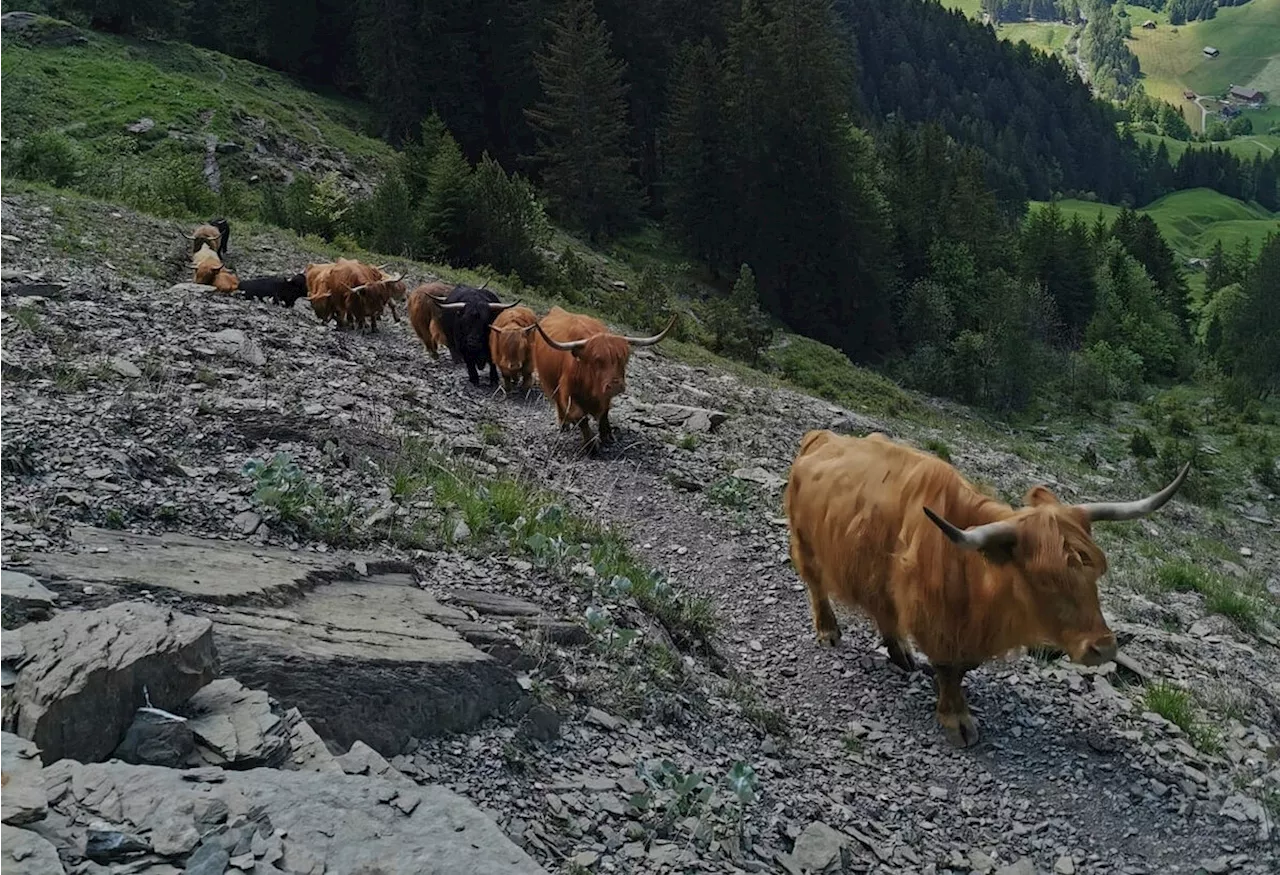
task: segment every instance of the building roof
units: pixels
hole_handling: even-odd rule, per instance
[[[1229,91],[1230,94],[1245,100],[1255,100],[1262,97],[1262,93],[1256,89],[1239,86],[1232,86]]]
[[[1217,54],[1220,52],[1217,48],[1210,46],[1205,46],[1202,51],[1207,54]]]

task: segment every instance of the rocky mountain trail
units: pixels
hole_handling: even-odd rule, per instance
[[[299,792],[316,805],[349,791],[352,840],[389,828],[407,861],[432,796],[396,805],[408,787],[469,801],[548,872],[1270,872],[1280,863],[1271,805],[1280,795],[1280,650],[1203,607],[1198,594],[1176,593],[1159,602],[1133,583],[1146,574],[1163,537],[1208,536],[1251,553],[1233,560],[1243,574],[1280,566],[1280,546],[1254,525],[1175,500],[1156,517],[1099,534],[1113,568],[1102,599],[1126,659],[1090,670],[1045,653],[1010,657],[969,674],[966,687],[984,738],[976,749],[951,749],[934,721],[932,681],[921,671],[908,675],[890,665],[864,620],[842,616],[844,644],[834,651],[818,648],[802,583],[790,567],[780,491],[801,436],[811,428],[944,440],[960,470],[1017,499],[1038,481],[1074,501],[1142,488],[1123,465],[1078,476],[1051,459],[1017,454],[980,424],[931,410],[918,418],[872,416],[736,373],[674,359],[662,347],[635,352],[628,370],[628,392],[614,405],[619,441],[598,456],[583,456],[577,433],[558,432],[550,405],[469,385],[446,353],[429,357],[404,322],[385,319],[371,336],[320,326],[302,301],[292,311],[180,284],[171,223],[37,194],[3,198],[3,553],[7,699],[25,651],[10,650],[42,623],[64,623],[105,610],[173,611],[207,626],[218,655],[176,701],[152,701],[157,709],[181,712],[198,693],[233,710],[204,729],[199,766],[179,771],[115,763],[58,763],[28,860],[45,859],[40,836],[64,844],[93,830],[82,790],[110,797],[113,787],[179,794],[199,785],[226,802],[221,835],[200,853],[230,860],[271,845],[288,814],[270,809],[271,828],[252,826],[239,800],[274,802]],[[276,233],[233,234],[230,258],[241,276],[295,271],[325,256]],[[1144,691],[1163,683],[1234,697],[1204,739],[1152,712]],[[256,851],[254,867],[347,872],[345,859],[286,834],[283,857]],[[95,841],[147,840],[158,824],[140,807]],[[617,582],[651,568],[666,589],[641,599],[639,579]],[[138,702],[122,713],[111,748],[84,756],[104,760],[129,730]],[[162,827],[188,861],[186,822]],[[306,770],[347,778],[312,801],[320,780]],[[690,596],[707,598],[715,616],[703,623]],[[209,770],[209,762],[256,764],[245,772]]]

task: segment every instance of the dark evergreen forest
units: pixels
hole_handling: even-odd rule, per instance
[[[930,0],[659,0],[631,4],[615,0],[222,0],[213,15],[197,15],[188,0],[53,0],[49,9],[109,31],[182,39],[290,73],[313,87],[358,96],[377,108],[381,136],[402,148],[402,160],[370,201],[351,213],[369,220],[348,229],[370,245],[513,270],[532,282],[547,282],[533,249],[531,180],[556,221],[598,242],[627,233],[645,219],[660,222],[668,238],[724,285],[739,276],[739,311],[754,313],[755,302],[797,331],[839,348],[855,360],[881,363],[910,384],[992,407],[1023,408],[1037,390],[1052,383],[1083,402],[1132,393],[1140,381],[1189,375],[1188,291],[1175,257],[1150,220],[1127,211],[1111,226],[1068,223],[1053,209],[1025,224],[1027,200],[1066,195],[1137,207],[1179,188],[1206,187],[1276,209],[1280,154],[1246,161],[1222,149],[1187,150],[1178,161],[1123,132],[1131,111],[1097,98],[1058,58],[998,39],[992,30]],[[1235,305],[1219,332],[1243,332],[1267,311],[1262,297],[1280,240],[1255,265],[1254,252],[1228,254]],[[1108,4],[1094,0],[1085,49],[1107,58],[1117,89],[1136,69],[1119,49]],[[724,333],[765,338],[769,333],[736,325]],[[414,215],[410,228],[385,218],[398,212]]]

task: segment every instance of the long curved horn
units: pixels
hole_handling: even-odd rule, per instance
[[[567,342],[558,342],[549,337],[541,327],[540,322],[536,322],[535,326],[542,337],[552,348],[562,351],[571,352],[584,346],[588,342],[585,340],[579,340]]]
[[[488,305],[491,310],[498,311],[507,310],[520,304],[521,300],[517,298],[517,301],[508,304],[496,303],[490,302]]]
[[[395,283],[401,281],[404,275],[405,274],[401,273],[390,275],[383,273],[382,282],[391,283]]]
[[[999,522],[976,526],[962,530],[938,515],[928,507],[923,507],[924,512],[933,523],[938,526],[950,541],[963,549],[978,550],[998,546],[1010,546],[1016,542],[1017,538],[1016,528],[1008,522]]]
[[[448,295],[437,295],[429,292],[425,294],[438,304],[443,305],[447,303],[448,299]]]
[[[1192,463],[1188,461],[1182,468],[1175,479],[1163,489],[1143,499],[1126,502],[1111,502],[1089,503],[1077,505],[1091,521],[1126,521],[1146,516],[1166,504],[1183,483],[1190,469]]]
[[[460,310],[465,309],[467,303],[463,302],[448,303],[438,302],[438,306],[444,310]]]
[[[654,345],[659,342],[664,338],[674,325],[677,317],[673,315],[667,326],[658,334],[650,337],[641,338],[625,336],[624,338],[630,345],[642,347]]]
[[[525,327],[521,329],[522,333],[528,333],[532,331],[538,327],[536,322],[535,324]]]
[[[362,291],[367,288],[367,284],[363,284],[350,288],[349,291],[353,293]]]
[[[478,286],[478,290],[484,290],[487,286],[488,282],[491,281],[487,277],[479,288]]]

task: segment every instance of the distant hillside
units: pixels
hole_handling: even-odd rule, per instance
[[[1183,91],[1188,88],[1200,94],[1222,94],[1233,84],[1253,87],[1269,92],[1272,102],[1280,100],[1280,31],[1280,0],[1250,0],[1246,5],[1219,8],[1213,19],[1172,26],[1166,11],[1157,13],[1140,6],[1127,6],[1129,17],[1134,23],[1130,48],[1140,61],[1146,93],[1176,104],[1183,101]],[[1219,48],[1220,56],[1210,59],[1201,50],[1207,45]],[[1156,29],[1146,30],[1137,25],[1148,18],[1157,22]]]
[[[6,33],[2,63],[4,87],[2,123],[9,142],[50,128],[68,134],[86,153],[117,157],[126,164],[132,152],[199,153],[215,143],[222,177],[245,182],[253,175],[287,181],[298,169],[317,174],[335,170],[352,188],[369,189],[380,167],[394,153],[388,145],[372,136],[372,115],[364,104],[307,91],[285,76],[259,65],[180,43],[122,38],[83,30],[88,43],[67,47],[40,45]]]
[[[1272,213],[1254,204],[1247,204],[1208,189],[1201,188],[1169,194],[1137,212],[1151,217],[1170,246],[1184,258],[1207,256],[1218,240],[1230,252],[1248,238],[1256,253],[1268,232],[1280,233],[1280,214]],[[1067,199],[1059,201],[1058,205],[1068,220],[1077,214],[1085,223],[1092,223],[1100,212],[1109,223],[1122,211],[1120,207],[1081,200]],[[1044,203],[1034,203],[1033,209],[1044,207]]]

